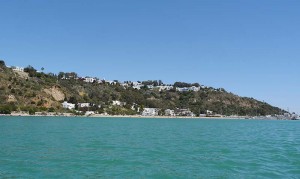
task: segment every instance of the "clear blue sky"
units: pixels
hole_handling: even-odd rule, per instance
[[[167,83],[172,83],[176,81],[195,82],[214,87],[223,87],[227,90],[242,96],[253,97],[279,107],[300,113],[300,86],[299,81],[300,53],[300,1],[296,0],[239,0],[153,0],[149,1],[135,0],[83,0],[79,1],[73,0],[0,0],[0,58],[5,60],[8,65],[28,66],[29,64],[39,69],[44,66],[46,72],[75,71],[80,75],[95,76],[113,80],[137,80],[160,79]]]

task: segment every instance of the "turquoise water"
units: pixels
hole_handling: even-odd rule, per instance
[[[161,119],[97,118],[67,118],[59,117],[55,118],[41,117],[0,117],[0,178],[300,178],[300,121],[227,120]]]

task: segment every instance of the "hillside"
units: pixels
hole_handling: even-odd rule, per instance
[[[209,110],[215,114],[232,115],[247,115],[251,116],[258,115],[272,115],[285,112],[278,108],[252,98],[240,97],[234,94],[228,92],[223,89],[216,89],[209,87],[202,88],[198,91],[179,92],[174,89],[167,90],[149,89],[146,87],[139,89],[135,89],[131,86],[125,87],[118,82],[110,83],[105,82],[101,83],[88,83],[76,78],[62,79],[62,73],[57,75],[52,73],[46,74],[42,72],[37,72],[34,68],[30,66],[25,69],[26,72],[15,71],[5,66],[5,62],[1,61],[0,64],[0,113],[9,113],[12,111],[28,111],[32,114],[37,111],[58,112],[70,112],[69,110],[63,109],[61,104],[64,100],[74,104],[81,103],[90,103],[95,105],[87,109],[78,109],[82,111],[92,110],[101,113],[105,112],[112,115],[121,114],[139,114],[138,109],[149,108],[159,108],[162,112],[166,109],[171,109],[175,110],[182,109],[190,109],[193,113],[197,115],[205,113]],[[121,101],[124,105],[112,105],[114,101]],[[158,114],[164,114],[161,112]]]

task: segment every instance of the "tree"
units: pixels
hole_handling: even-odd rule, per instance
[[[6,66],[4,61],[2,60],[0,60],[0,66],[2,67]]]
[[[59,72],[58,77],[58,79],[63,79],[61,78],[65,77],[65,73],[63,72]]]
[[[27,72],[28,73],[30,77],[35,77],[36,76],[36,72],[37,70],[30,65],[28,65],[25,69],[24,67],[24,72]]]

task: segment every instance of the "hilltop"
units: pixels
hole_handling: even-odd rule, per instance
[[[180,82],[177,82],[172,85],[165,85],[162,81],[127,82],[121,83],[117,81],[110,81],[100,80],[96,78],[80,78],[75,72],[69,73],[62,72],[58,74],[50,73],[39,72],[31,66],[21,69],[14,67],[7,67],[4,61],[0,61],[0,113],[10,113],[13,111],[29,111],[30,115],[36,112],[63,112],[94,111],[97,113],[105,113],[113,115],[131,115],[140,114],[145,108],[156,108],[158,115],[164,115],[165,110],[169,109],[174,111],[181,115],[190,115],[183,111],[189,111],[197,116],[208,113],[212,115],[220,114],[225,115],[241,115],[246,116],[269,115],[273,115],[285,112],[283,110],[252,98],[238,96],[221,88],[217,89],[201,85],[197,83],[192,84]],[[75,104],[75,110],[66,109],[61,106],[64,101]],[[85,106],[78,103],[90,104]]]

